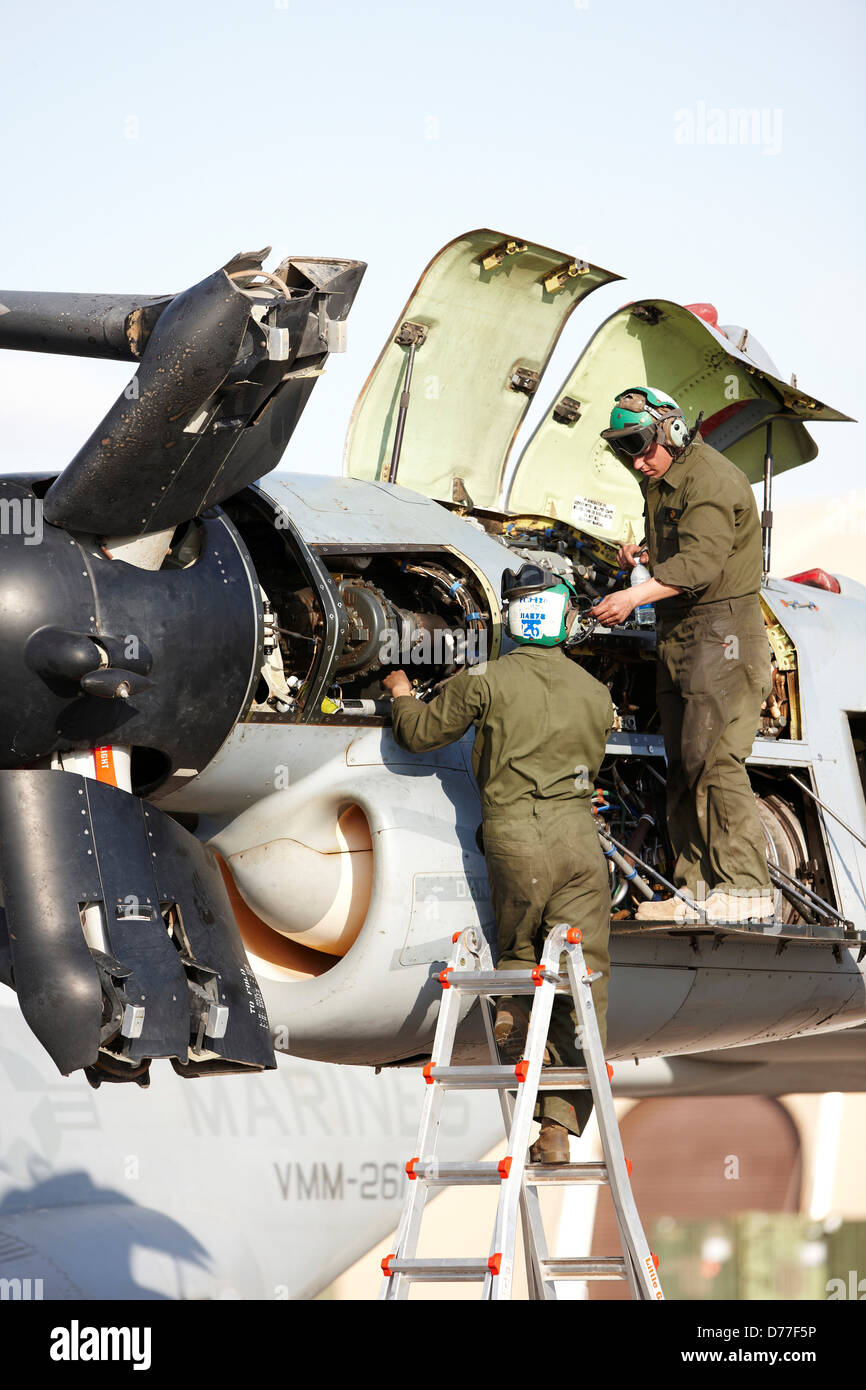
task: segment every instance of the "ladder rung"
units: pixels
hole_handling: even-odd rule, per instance
[[[562,1279],[601,1280],[625,1279],[628,1277],[625,1259],[618,1257],[582,1257],[560,1258],[553,1257],[539,1261],[544,1279]]]
[[[609,1179],[606,1161],[600,1160],[591,1160],[577,1163],[543,1165],[539,1164],[527,1164],[525,1171],[527,1181],[531,1184],[544,1184],[553,1185],[580,1182],[588,1184],[609,1184]]]
[[[453,1258],[403,1259],[393,1256],[388,1261],[387,1275],[400,1274],[410,1280],[429,1282],[465,1282],[482,1280],[491,1272],[487,1258]]]
[[[425,1182],[428,1186],[498,1184],[508,1176],[508,1169],[503,1171],[503,1162],[485,1161],[453,1161],[445,1163],[433,1158],[426,1163],[416,1159],[412,1161],[411,1179]],[[526,1163],[525,1170],[526,1179],[530,1184],[562,1185],[576,1182],[588,1184],[609,1184],[607,1165],[604,1160],[590,1160],[577,1163],[543,1165]]]
[[[428,1064],[424,1070],[425,1080],[438,1082],[445,1089],[516,1089],[520,1082],[513,1066],[495,1066],[491,1065],[474,1067],[458,1066],[433,1066]]]
[[[451,968],[440,973],[439,980],[444,986],[469,993],[507,997],[514,995],[533,995],[544,978],[555,982],[558,993],[571,993],[567,978],[553,973],[543,971],[539,968],[535,970],[499,971],[494,970],[477,972],[463,971]]]
[[[438,1082],[445,1089],[455,1090],[460,1089],[516,1089],[520,1081],[513,1066],[490,1066],[468,1067],[435,1066],[428,1064],[424,1069],[425,1080]],[[550,1067],[542,1069],[539,1084],[539,1090],[584,1090],[590,1087],[588,1072],[586,1068],[563,1068]]]
[[[539,1084],[539,1090],[585,1090],[590,1088],[589,1072],[586,1068],[575,1067],[571,1068],[561,1067],[542,1067]]]
[[[445,1163],[432,1158],[425,1163],[420,1160],[413,1160],[411,1177],[425,1182],[429,1186],[448,1185],[499,1184],[505,1176],[499,1163],[490,1161],[453,1161]]]

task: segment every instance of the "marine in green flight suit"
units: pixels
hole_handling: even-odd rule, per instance
[[[566,587],[538,566],[524,565],[517,576],[507,570],[503,596],[509,598],[509,629],[520,644],[494,662],[483,662],[452,678],[427,705],[409,696],[410,685],[402,671],[391,674],[383,683],[393,696],[393,734],[400,746],[417,753],[442,747],[475,728],[472,760],[481,798],[483,844],[498,935],[498,969],[527,969],[537,965],[546,932],[563,921],[580,927],[587,965],[603,976],[593,984],[593,1000],[604,1045],[609,972],[610,892],[608,874],[591,811],[591,795],[614,718],[609,690],[568,657],[561,648],[572,611]],[[580,1135],[592,1108],[591,1092],[552,1093],[541,1093],[535,1114],[542,1122],[541,1135],[532,1150],[533,1161],[568,1162],[568,1132]],[[556,999],[547,1048],[553,1065],[580,1066],[583,1058],[575,1044],[576,1018],[565,997]],[[496,1020],[496,1038],[504,1057],[517,1061],[522,1057],[528,1016],[520,1000],[500,1000]],[[526,638],[514,624],[524,621],[538,636]],[[547,605],[547,621],[534,617]]]
[[[671,398],[649,388],[631,388],[620,395],[603,436],[640,473],[645,505],[645,541],[621,547],[620,562],[632,566],[647,553],[653,578],[622,593],[611,594],[591,611],[603,622],[621,622],[637,603],[655,602],[658,644],[657,699],[668,759],[667,792],[668,827],[675,855],[674,883],[705,903],[710,919],[740,921],[773,917],[773,904],[762,830],[744,762],[752,748],[763,702],[771,688],[769,650],[759,597],[762,568],[760,521],[751,487],[741,470],[687,429],[681,410]],[[685,904],[660,901],[640,905],[638,918],[694,920]]]

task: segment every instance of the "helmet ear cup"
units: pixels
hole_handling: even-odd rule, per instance
[[[683,417],[679,415],[665,417],[661,423],[661,430],[663,437],[663,442],[675,450],[681,450],[688,443],[689,430]]]

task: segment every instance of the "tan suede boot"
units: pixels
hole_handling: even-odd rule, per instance
[[[555,1164],[562,1164],[570,1162],[569,1132],[565,1126],[551,1119],[545,1118],[541,1122],[541,1130],[538,1138],[529,1151],[529,1159],[531,1163],[548,1165]]]
[[[494,1023],[494,1037],[501,1059],[507,1063],[516,1063],[522,1060],[524,1056],[529,1024],[529,1008],[521,999],[503,998],[498,1001]],[[551,1064],[551,1055],[548,1047],[544,1048],[543,1065],[547,1066]]]
[[[707,919],[712,922],[730,922],[735,923],[772,921],[775,915],[775,903],[772,889],[750,888],[727,888],[714,890],[707,900]]]
[[[501,998],[497,1002],[494,1026],[494,1038],[501,1055],[505,1059],[518,1061],[522,1058],[527,1036],[529,1023],[529,1012],[520,999],[508,998]]]
[[[678,923],[699,921],[697,914],[684,903],[682,899],[671,897],[670,898],[644,901],[639,905],[635,916],[635,920],[642,921],[673,922]]]

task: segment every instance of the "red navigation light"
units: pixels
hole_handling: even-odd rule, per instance
[[[718,312],[713,304],[707,303],[694,303],[683,306],[688,310],[718,330]]]
[[[793,582],[839,594],[841,590],[838,580],[821,568],[814,568],[788,577],[788,582]]]

